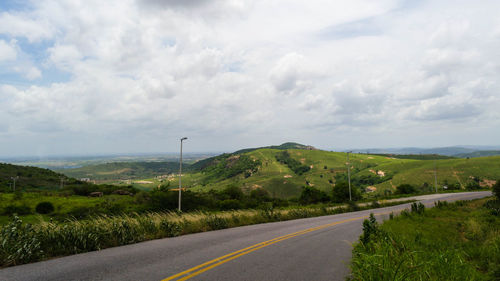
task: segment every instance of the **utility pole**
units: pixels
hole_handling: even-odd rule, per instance
[[[435,167],[434,171],[435,179],[435,190],[436,194],[438,192],[437,187],[437,165],[436,160],[434,161]]]
[[[186,138],[188,137],[184,137],[180,139],[181,144],[180,145],[180,160],[179,177],[179,187],[178,208],[179,213],[181,210],[181,192],[182,186],[181,182],[182,172],[182,155],[183,141],[188,139]]]
[[[18,176],[14,177],[11,177],[11,178],[13,181],[13,190],[15,193],[16,185],[16,180],[20,177]]]
[[[350,171],[350,170],[349,153],[352,153],[352,151],[351,151],[347,152],[347,163],[348,177],[349,193],[349,200],[352,201],[351,188]]]

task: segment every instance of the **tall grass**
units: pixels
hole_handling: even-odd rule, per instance
[[[51,257],[69,255],[161,238],[170,237],[186,234],[261,223],[281,221],[342,213],[355,209],[368,209],[372,207],[367,205],[360,207],[321,207],[277,210],[270,208],[259,210],[241,210],[211,213],[205,212],[194,212],[178,214],[174,212],[122,215],[114,216],[100,215],[87,220],[69,220],[63,223],[57,222],[43,221],[37,224],[24,224],[16,215],[10,223],[0,228],[0,267],[15,265],[46,259]],[[375,205],[382,207],[401,203],[402,202]]]
[[[351,263],[352,275],[349,279],[356,280],[500,280],[500,217],[495,213],[495,209],[500,203],[490,203],[494,200],[483,199],[471,202],[460,201],[452,204],[438,202],[435,209],[426,210],[416,204],[408,211],[402,213],[402,215],[385,222],[380,226],[375,221],[364,221],[364,233],[358,243],[354,246],[353,257]]]

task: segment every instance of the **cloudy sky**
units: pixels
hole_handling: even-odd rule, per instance
[[[180,137],[188,136],[184,151],[224,151],[294,141],[326,149],[417,146],[430,147],[466,144],[477,145],[499,145],[500,134],[500,1],[337,0],[298,1],[294,0],[81,0],[1,0],[0,5],[0,156],[158,152],[177,152]]]

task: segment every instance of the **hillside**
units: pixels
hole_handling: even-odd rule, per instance
[[[72,180],[63,175],[50,170],[41,168],[0,163],[0,191],[7,191],[12,189],[11,184],[13,184],[12,177],[17,177],[16,182],[16,189],[56,189],[60,187],[61,177],[67,182]]]
[[[114,162],[112,163],[108,163],[95,165],[91,165],[72,169],[63,169],[58,171],[68,176],[76,178],[89,178],[93,180],[108,180],[131,179],[151,178],[156,176],[174,173],[178,173],[179,166],[179,162]],[[189,169],[189,164],[184,163],[183,168]]]
[[[288,164],[277,159],[284,150],[263,148],[240,154],[250,158],[257,164],[253,171],[243,169],[237,174],[227,177],[219,177],[213,176],[212,171],[206,167],[197,172],[187,175],[183,181],[194,190],[200,190],[219,189],[233,185],[241,187],[247,192],[257,188],[262,188],[268,191],[273,196],[283,198],[297,197],[300,193],[303,186],[308,185],[329,192],[337,180],[345,179],[347,171],[346,164],[346,153],[315,150],[291,149],[286,150],[291,158],[302,165],[308,167],[307,171],[300,173]],[[364,189],[369,186],[375,187],[370,195],[393,193],[398,185],[406,183],[419,187],[426,185],[428,189],[432,188],[434,181],[434,171],[436,166],[438,186],[457,186],[463,188],[470,182],[477,178],[483,186],[487,186],[500,177],[500,156],[468,159],[457,159],[457,158],[430,160],[400,159],[385,156],[361,154],[351,154],[352,183]],[[227,154],[218,156],[220,160],[233,156]],[[212,181],[205,181],[206,177],[211,177]]]

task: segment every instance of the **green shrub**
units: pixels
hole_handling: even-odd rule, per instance
[[[163,231],[164,231],[166,237],[174,237],[180,235],[181,231],[182,233],[182,228],[180,224],[173,222],[166,221],[162,221],[160,225],[160,229]]]
[[[347,181],[337,181],[332,191],[332,201],[335,202],[344,202],[349,201],[349,185]],[[357,200],[361,199],[361,193],[357,187],[353,186],[351,186],[351,194],[352,200]]]
[[[445,208],[449,206],[449,203],[446,201],[441,201],[439,200],[433,204],[435,204],[435,207],[440,208],[440,209]]]
[[[425,210],[425,206],[420,202],[417,203],[415,202],[411,204],[411,213],[415,213],[420,215],[424,214]]]
[[[495,184],[492,187],[492,191],[495,196],[496,196],[499,201],[500,199],[500,180],[497,180]]]
[[[50,202],[41,202],[39,203],[38,203],[35,209],[37,213],[42,214],[49,214],[53,212],[54,211],[54,207],[52,203]]]
[[[210,215],[204,219],[204,223],[207,225],[210,230],[217,230],[224,229],[229,227],[228,221],[224,218],[214,215]]]
[[[5,206],[3,214],[4,213],[6,215],[11,215],[15,214],[20,215],[27,215],[32,213],[32,211],[30,207],[24,204],[20,205],[13,204]]]
[[[369,219],[365,219],[363,222],[363,233],[360,238],[361,243],[366,244],[370,241],[370,237],[376,236],[379,230],[378,225],[374,216],[371,212],[370,215]]]
[[[377,201],[373,201],[371,204],[371,208],[380,208],[380,203]]]
[[[221,210],[235,210],[240,209],[243,207],[240,201],[235,199],[229,199],[218,202],[218,205]]]
[[[23,192],[20,190],[16,190],[14,193],[13,200],[17,201],[22,199],[23,197]]]
[[[43,257],[44,253],[41,249],[41,244],[34,231],[32,225],[28,224],[23,224],[21,219],[15,215],[12,222],[0,228],[0,267],[2,266],[15,265],[35,261]]]
[[[398,186],[397,185],[396,192],[398,194],[409,194],[416,193],[416,188],[413,186],[409,184],[402,184]]]
[[[301,194],[299,198],[299,202],[304,205],[310,204],[314,204],[322,202],[326,202],[330,200],[330,199],[326,193],[320,190],[313,187],[307,186],[306,186],[302,188],[302,190]]]

